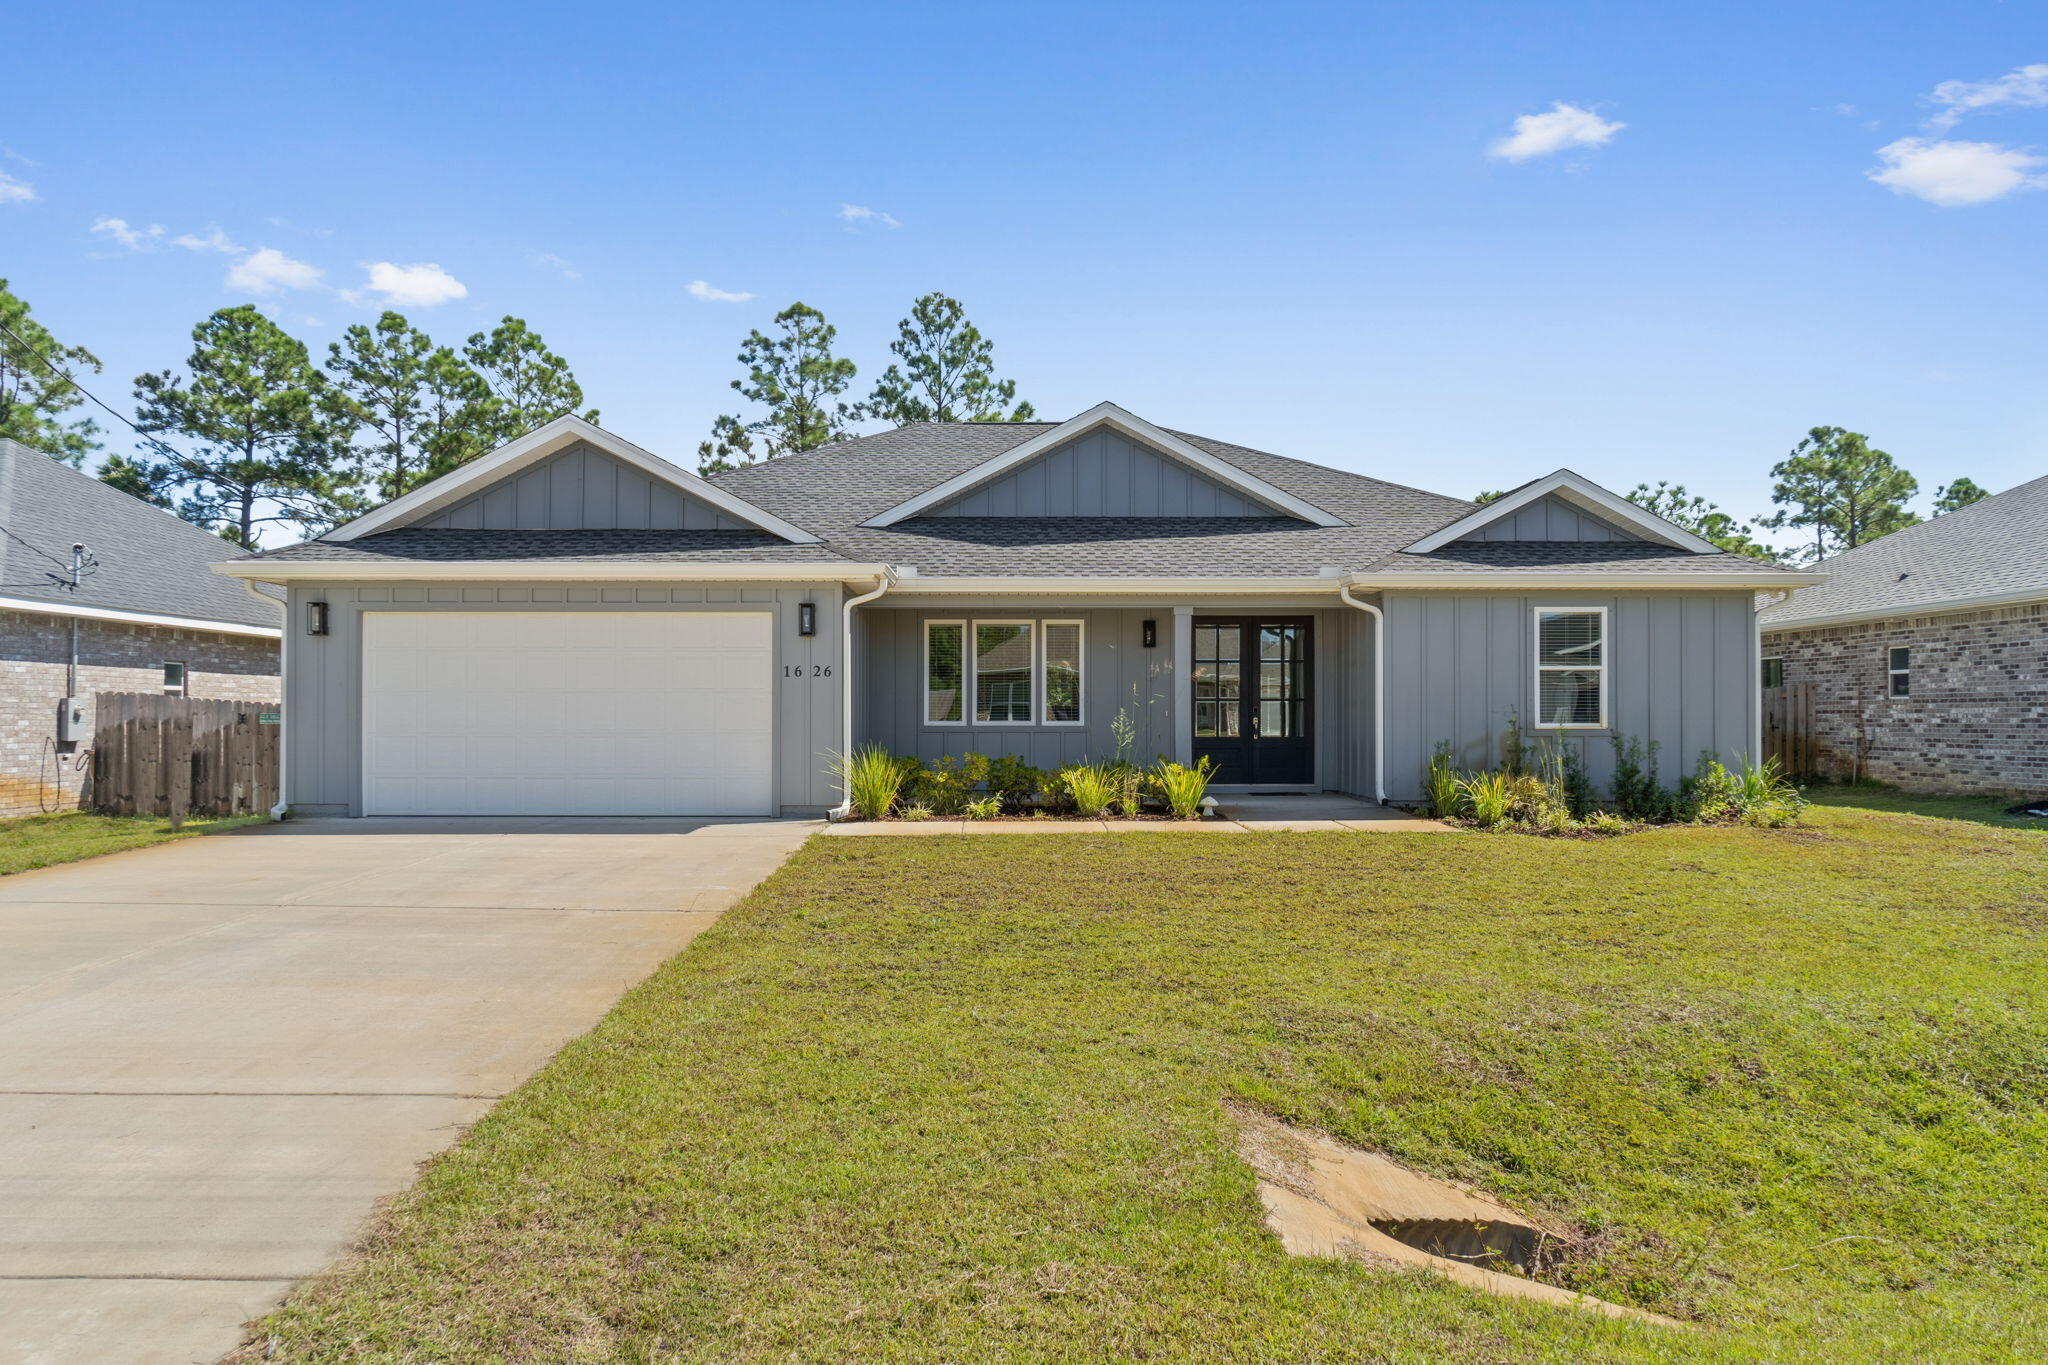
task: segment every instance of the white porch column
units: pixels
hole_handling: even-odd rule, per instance
[[[1173,609],[1173,674],[1172,683],[1173,747],[1174,761],[1183,765],[1193,765],[1192,709],[1193,607],[1176,605]]]

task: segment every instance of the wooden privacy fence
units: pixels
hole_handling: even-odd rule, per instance
[[[1785,774],[1796,781],[1814,777],[1817,764],[1817,745],[1814,722],[1815,684],[1797,683],[1762,689],[1763,746],[1766,758],[1775,758]]]
[[[279,704],[134,693],[98,693],[96,707],[89,804],[100,813],[172,817],[241,815],[265,813],[278,799],[282,710]]]

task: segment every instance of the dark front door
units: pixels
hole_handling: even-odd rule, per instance
[[[1197,763],[1205,755],[1215,762],[1214,783],[1255,785],[1307,785],[1315,778],[1311,736],[1312,618],[1279,616],[1194,617],[1192,747]]]

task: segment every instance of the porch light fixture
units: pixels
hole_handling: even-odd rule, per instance
[[[813,602],[803,602],[798,605],[798,634],[803,637],[816,636],[816,608]]]
[[[1153,619],[1145,619],[1142,623],[1142,646],[1148,649],[1157,647],[1157,622]]]
[[[329,632],[329,604],[325,601],[312,601],[307,604],[306,630],[309,636],[326,636]]]

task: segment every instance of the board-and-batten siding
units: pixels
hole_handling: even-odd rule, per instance
[[[775,615],[776,801],[784,810],[815,811],[838,803],[838,789],[830,771],[830,755],[844,747],[839,736],[838,650],[840,585],[833,583],[779,586],[622,583],[332,583],[293,586],[286,620],[303,623],[309,600],[329,603],[329,634],[319,637],[285,632],[286,800],[304,814],[361,814],[362,614],[366,611],[594,610],[599,611],[766,611]],[[806,600],[816,604],[817,633],[809,638],[798,635],[798,605]],[[601,697],[592,698],[590,725],[606,724]]]
[[[1459,539],[1464,542],[1546,541],[1551,542],[1634,542],[1640,539],[1635,534],[1584,511],[1555,496],[1546,496]]]
[[[1099,428],[1060,445],[994,479],[922,514],[931,517],[1034,517],[1273,516],[1273,511],[1181,463],[1112,430]]]
[[[755,528],[610,455],[579,442],[416,523],[422,529],[554,529],[747,530]]]
[[[1423,772],[1436,743],[1447,740],[1460,767],[1481,767],[1500,762],[1500,740],[1512,712],[1532,739],[1553,736],[1580,747],[1603,798],[1611,781],[1613,736],[1658,743],[1659,776],[1668,788],[1693,769],[1703,749],[1732,764],[1754,746],[1757,675],[1752,592],[1605,594],[1580,591],[1525,594],[1387,593],[1388,787],[1394,799],[1419,799]],[[1608,608],[1608,729],[1548,730],[1534,726],[1535,608],[1599,606]]]

